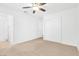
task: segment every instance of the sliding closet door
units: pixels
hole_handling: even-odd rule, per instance
[[[6,16],[2,14],[0,14],[0,41],[6,41],[8,38],[8,20]]]
[[[55,42],[60,42],[61,40],[61,17],[49,15],[45,18],[44,17],[43,26],[43,32],[44,40],[47,40]]]

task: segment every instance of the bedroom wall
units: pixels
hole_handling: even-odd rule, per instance
[[[78,3],[77,12],[77,27],[76,25],[77,31],[76,30],[77,34],[77,36],[76,34],[77,38],[77,46],[79,51],[79,5]]]
[[[60,43],[68,44],[68,45],[75,45],[76,46],[77,45],[77,41],[78,41],[76,33],[77,34],[77,8],[76,7],[75,8],[68,9],[54,14],[51,13],[51,14],[48,14],[48,17],[45,16],[43,16],[46,17],[45,19],[47,19],[50,20],[48,22],[51,21],[50,23],[48,24],[48,26],[50,26],[50,28],[48,28],[48,29],[44,35],[47,34],[45,37],[45,40],[49,40],[50,41],[60,42]],[[53,17],[57,17],[55,18],[56,21],[57,19],[61,21],[57,23],[57,25],[55,25],[56,24],[56,22],[53,23],[53,21],[51,21],[52,20],[54,19]],[[62,23],[60,24],[61,25],[60,27],[57,27],[57,25],[59,25],[58,23]],[[57,36],[58,35],[58,32],[61,33],[59,34],[60,35],[60,37]],[[52,35],[55,32],[55,36],[53,37],[53,35]],[[60,31],[58,28],[61,28],[61,32]],[[61,37],[61,39],[57,39]],[[57,33],[56,30],[58,31]],[[58,37],[58,38],[56,38],[56,37]],[[47,25],[47,24],[44,24]],[[54,38],[55,37],[55,39]],[[56,27],[56,28],[55,27]],[[58,30],[57,30],[58,29]],[[58,31],[59,30],[59,31]]]
[[[23,12],[9,8],[6,6],[0,6],[0,13],[3,13],[7,15],[12,15],[13,17],[14,27],[13,32],[14,30],[13,35],[13,39],[14,37],[13,41],[13,45],[14,43],[18,43],[22,42],[27,41],[38,38],[42,36],[42,34],[38,34],[40,33],[37,33],[41,31],[37,29],[40,27],[38,26],[39,22],[38,24],[39,21],[37,21],[41,19],[35,16],[32,16],[26,13],[25,15]]]
[[[68,44],[73,45],[77,45],[77,39],[75,38],[77,38],[76,34],[77,28],[76,29],[77,23],[77,11],[76,13],[77,9],[78,8],[74,8],[67,10],[59,14],[60,15],[62,16],[62,42]]]
[[[60,25],[61,25],[60,20],[61,22],[61,17],[60,17],[50,14],[47,15],[45,15],[45,17],[43,21],[43,34],[44,40],[47,40],[55,42],[59,42],[61,39],[61,35],[60,37],[61,33],[60,34],[61,30],[59,29],[61,29]],[[60,28],[59,28],[59,27],[60,27]]]

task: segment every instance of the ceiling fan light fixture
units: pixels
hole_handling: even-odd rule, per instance
[[[40,12],[38,11],[46,12],[46,11],[43,6],[44,5],[47,3],[32,3],[32,6],[29,6],[23,7],[23,9],[30,8],[34,9],[33,10],[33,14],[37,12],[37,11]]]
[[[33,7],[33,10],[39,11],[39,7]]]

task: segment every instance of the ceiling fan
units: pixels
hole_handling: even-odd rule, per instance
[[[33,14],[35,14],[37,10],[38,11],[46,12],[46,11],[43,7],[43,5],[47,4],[45,3],[32,3],[31,2],[32,6],[21,7],[24,9],[32,8],[33,10]]]

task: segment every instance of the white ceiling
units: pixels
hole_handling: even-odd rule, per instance
[[[76,3],[51,3],[49,4],[48,4],[46,8],[47,8],[47,13],[53,13],[62,11],[68,9],[77,7],[78,4]]]
[[[54,13],[62,11],[67,9],[76,7],[78,4],[76,3],[48,3],[43,7],[48,11],[45,13]],[[0,3],[0,6],[6,6],[7,8],[19,11],[23,12],[24,11],[25,11],[30,14],[32,14],[32,9],[25,9],[25,10],[21,8],[24,6],[30,6],[32,4],[26,3],[27,4],[23,3]],[[41,14],[42,12],[39,13],[38,11],[38,14]]]

